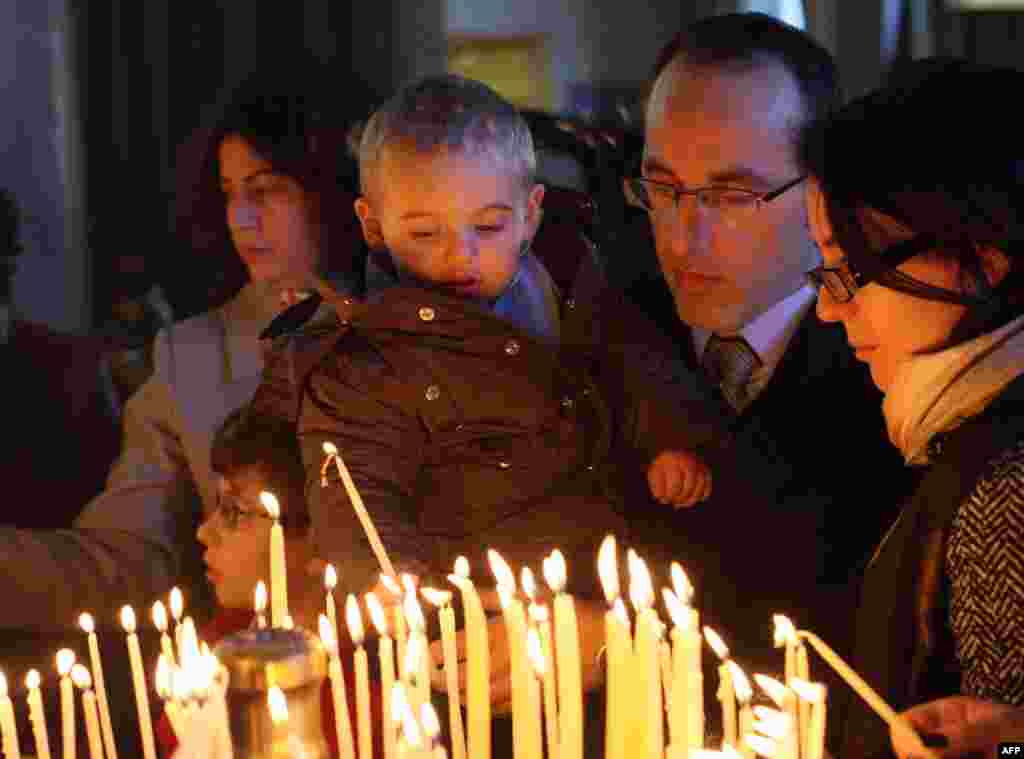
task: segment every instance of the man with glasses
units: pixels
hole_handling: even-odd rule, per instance
[[[887,521],[867,488],[881,480],[910,488],[901,460],[888,449],[878,393],[852,356],[841,331],[818,321],[813,310],[817,290],[806,280],[821,258],[808,233],[804,183],[797,166],[793,137],[801,122],[833,108],[840,102],[835,67],[827,51],[804,33],[762,14],[731,14],[702,19],[686,29],[660,54],[647,101],[644,151],[638,173],[624,182],[628,201],[647,211],[659,264],[678,319],[668,317],[686,361],[722,405],[728,419],[717,446],[700,452],[712,472],[711,498],[705,504],[669,515],[676,551],[696,580],[703,616],[712,627],[720,625],[740,663],[778,668],[771,646],[772,613],[784,613],[843,647],[852,599],[838,592],[853,577]],[[658,293],[633,289],[631,295],[650,309]],[[841,445],[822,446],[823,433],[843,430]]]

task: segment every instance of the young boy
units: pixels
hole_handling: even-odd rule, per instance
[[[529,247],[540,224],[544,187],[534,182],[535,158],[529,129],[515,109],[483,84],[451,75],[424,78],[402,89],[369,120],[361,138],[359,156],[362,195],[354,205],[371,252],[366,303],[336,301],[336,328],[282,341],[253,403],[297,419],[310,494],[311,515],[320,552],[344,566],[345,589],[360,593],[374,584],[381,569],[333,467],[326,488],[318,485],[325,441],[337,445],[394,564],[442,584],[458,555],[468,556],[476,584],[491,585],[486,549],[493,548],[515,569],[530,564],[539,577],[540,560],[556,547],[563,550],[569,565],[569,590],[577,595],[584,679],[592,686],[599,677],[595,657],[602,643],[604,603],[595,564],[598,545],[609,532],[653,561],[656,548],[641,536],[643,517],[627,519],[626,496],[648,495],[645,474],[658,452],[688,450],[711,437],[711,423],[697,422],[704,408],[685,388],[685,374],[669,358],[677,351],[645,326],[604,286],[596,258],[585,256],[571,292],[562,292]],[[498,703],[508,696],[507,658],[497,622],[492,627],[492,698]],[[688,494],[651,470],[666,499]],[[674,473],[678,456],[664,465]],[[697,497],[699,481],[686,485]]]

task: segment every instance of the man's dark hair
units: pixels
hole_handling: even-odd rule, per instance
[[[7,189],[0,189],[0,301],[9,301],[11,282],[15,266],[15,259],[22,251],[20,236],[21,215],[14,194]]]
[[[767,62],[780,64],[794,76],[807,110],[807,116],[813,119],[837,109],[842,99],[835,62],[829,51],[807,33],[766,14],[758,13],[733,13],[706,17],[687,26],[659,52],[647,91],[648,98],[656,80],[668,65],[679,58],[691,65],[743,70],[757,67]]]

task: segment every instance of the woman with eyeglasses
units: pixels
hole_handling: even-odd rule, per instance
[[[896,81],[805,127],[799,138],[799,155],[807,175],[808,221],[825,263],[807,274],[820,293],[816,310],[822,320],[842,323],[851,346],[884,394],[883,410],[891,440],[910,466],[922,468],[920,484],[877,549],[863,576],[853,667],[897,710],[951,695],[1024,705],[1024,278],[1019,257],[1024,250],[1024,169],[1017,129],[993,107],[1024,88],[1024,74],[948,60],[928,60],[909,67]],[[892,753],[887,726],[858,700],[850,700],[835,748],[841,756],[880,756]],[[909,713],[923,732],[956,732],[954,724],[922,717],[935,711],[927,708]],[[921,748],[901,737],[894,743],[903,757]],[[822,438],[844,435],[842,429],[831,429],[823,413]],[[851,476],[872,477],[851,460]]]

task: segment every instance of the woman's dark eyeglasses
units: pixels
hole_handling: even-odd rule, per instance
[[[238,528],[242,520],[248,518],[260,518],[274,521],[262,506],[258,510],[251,508],[244,508],[240,505],[246,502],[230,494],[218,493],[216,510],[225,526],[233,530]]]

